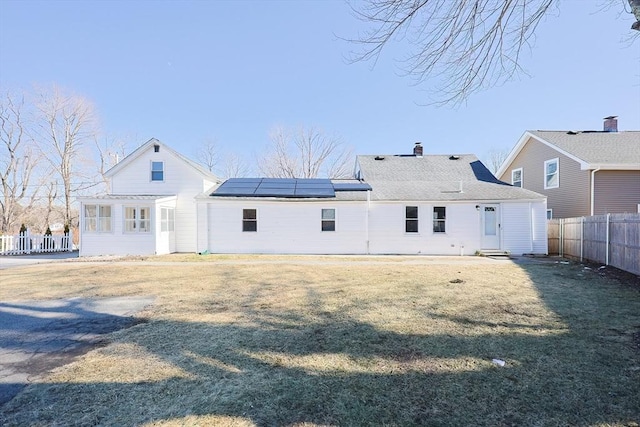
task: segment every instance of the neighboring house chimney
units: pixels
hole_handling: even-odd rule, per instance
[[[418,157],[422,157],[423,155],[423,147],[421,144],[421,142],[416,142],[413,150],[413,154]]]
[[[618,132],[617,120],[617,116],[609,116],[604,118],[604,132]]]

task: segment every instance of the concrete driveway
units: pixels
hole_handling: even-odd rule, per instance
[[[40,301],[24,301],[0,302],[0,406],[12,399],[18,392],[31,382],[35,382],[52,369],[71,362],[77,356],[85,353],[104,338],[106,334],[133,325],[135,321],[134,314],[153,302],[154,297],[117,297],[92,299],[75,298]]]
[[[35,264],[57,262],[64,261],[70,259],[78,258],[78,251],[73,251],[71,252],[60,252],[39,254],[23,255],[0,255],[0,270],[18,266]]]

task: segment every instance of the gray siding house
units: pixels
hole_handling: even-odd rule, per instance
[[[606,117],[604,131],[527,131],[520,139],[496,174],[498,178],[512,184],[547,196],[547,218],[561,218],[587,216],[610,213],[634,213],[640,211],[640,131],[618,131],[616,117]]]

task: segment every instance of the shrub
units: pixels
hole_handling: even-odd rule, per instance
[[[45,232],[43,241],[42,245],[42,249],[46,249],[47,250],[51,249],[55,249],[55,243],[52,236],[52,232],[48,226]]]

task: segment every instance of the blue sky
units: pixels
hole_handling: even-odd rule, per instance
[[[275,126],[314,126],[339,136],[358,154],[409,153],[415,141],[424,142],[425,154],[472,153],[482,157],[491,149],[511,148],[526,129],[602,129],[602,117],[618,114],[620,130],[640,130],[640,37],[630,43],[632,16],[623,12],[623,0],[607,8],[608,0],[566,0],[539,26],[533,48],[523,56],[522,64],[529,73],[510,83],[473,95],[465,105],[450,107],[424,106],[428,84],[416,87],[411,79],[401,76],[395,60],[406,53],[406,46],[398,43],[388,47],[374,68],[371,63],[348,64],[345,58],[355,46],[337,37],[354,37],[364,25],[355,19],[343,1],[72,1],[32,1],[0,0],[0,87],[13,89],[54,83],[91,99],[97,107],[103,130],[113,136],[130,138],[132,148],[154,136],[190,157],[205,139],[215,139],[221,148],[253,160],[267,146],[269,130]]]

